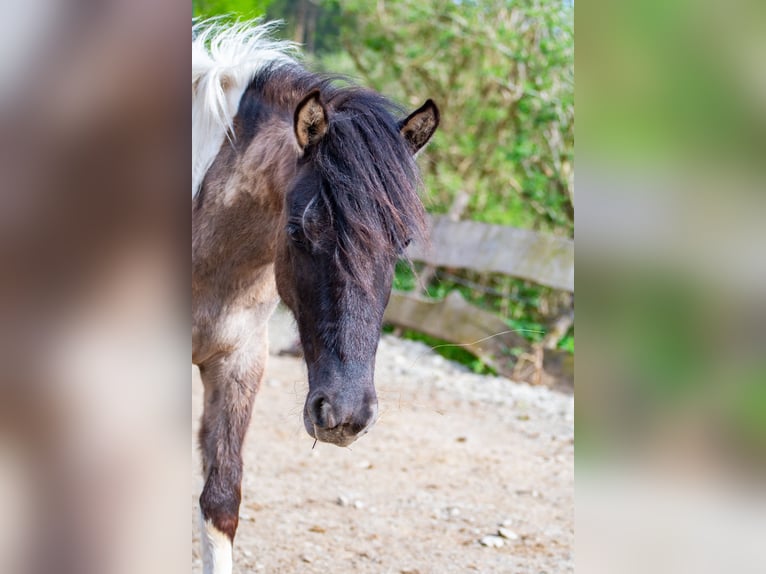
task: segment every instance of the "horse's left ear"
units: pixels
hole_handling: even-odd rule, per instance
[[[297,106],[294,116],[294,129],[299,146],[303,149],[318,142],[323,137],[327,130],[328,123],[326,110],[320,99],[320,94],[319,90],[314,90],[303,99]]]
[[[412,154],[416,154],[430,139],[438,127],[440,119],[440,113],[435,103],[429,98],[423,105],[404,119],[399,122],[399,126],[400,132],[409,145]]]

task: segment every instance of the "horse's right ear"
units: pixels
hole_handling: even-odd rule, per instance
[[[404,119],[399,122],[399,126],[400,132],[409,145],[410,150],[413,155],[417,153],[430,139],[438,127],[440,120],[440,113],[435,103],[429,98],[423,105]]]
[[[319,90],[314,90],[303,99],[297,106],[294,116],[294,128],[297,141],[302,150],[316,143],[323,137],[327,130],[328,123],[326,110],[320,99],[320,94]]]

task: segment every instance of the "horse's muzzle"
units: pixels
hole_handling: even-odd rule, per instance
[[[349,401],[337,396],[333,397],[322,391],[309,393],[304,408],[304,425],[309,435],[317,440],[341,446],[348,446],[361,436],[367,433],[377,420],[378,406],[377,399],[374,393],[364,395],[364,398],[358,401]]]

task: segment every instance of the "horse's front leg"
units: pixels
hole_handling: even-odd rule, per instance
[[[246,351],[242,350],[221,356],[199,366],[204,387],[204,408],[199,435],[200,449],[202,454],[205,483],[200,500],[204,574],[229,574],[232,570],[232,546],[238,523],[243,463],[242,458],[242,445],[250,421],[254,399],[261,382],[267,354],[265,332],[259,349]]]

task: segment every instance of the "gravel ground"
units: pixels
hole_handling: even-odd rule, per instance
[[[573,396],[497,378],[477,375],[440,357],[423,344],[384,335],[378,353],[376,381],[382,416],[371,432],[346,449],[314,442],[303,429],[301,414],[307,386],[303,360],[272,354],[244,450],[246,467],[240,525],[235,544],[235,572],[319,573],[334,572],[415,574],[465,572],[553,574],[574,571],[573,548],[574,539]],[[289,345],[295,335],[291,317],[280,309],[270,323],[272,352]],[[201,572],[196,503],[202,485],[199,471],[192,476],[193,572]],[[193,369],[194,433],[201,408],[201,382]],[[200,467],[194,445],[195,469]]]

